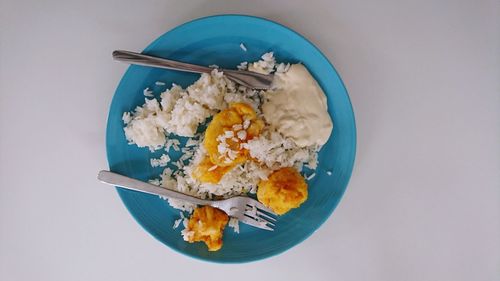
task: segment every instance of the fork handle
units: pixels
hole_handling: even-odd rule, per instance
[[[174,70],[196,73],[210,73],[212,70],[212,68],[181,62],[170,60],[152,56],[142,54],[134,52],[121,50],[116,50],[111,54],[115,60],[136,64],[138,65],[151,66],[167,69]]]
[[[98,173],[98,180],[106,184],[112,185],[118,187],[150,194],[162,196],[170,198],[177,199],[189,202],[194,204],[201,205],[207,205],[210,203],[208,200],[204,200],[179,192],[141,181],[118,174],[113,172],[103,170]]]

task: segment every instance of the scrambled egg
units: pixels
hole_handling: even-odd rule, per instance
[[[204,206],[195,209],[188,222],[187,231],[191,233],[188,237],[187,241],[191,243],[196,242],[204,242],[207,246],[209,251],[216,251],[222,248],[222,241],[223,231],[229,219],[226,213],[221,210],[208,206]]]
[[[248,160],[249,158],[248,152],[240,145],[259,135],[265,124],[261,119],[258,119],[256,113],[250,105],[243,103],[234,103],[227,109],[216,114],[208,126],[205,134],[204,145],[207,151],[208,156],[200,162],[193,172],[193,176],[201,182],[214,184],[218,183],[225,174],[235,166]]]
[[[267,180],[260,181],[258,185],[257,194],[258,200],[278,214],[281,215],[289,211],[290,209],[299,207],[307,198],[308,194],[307,185],[304,179],[296,169],[292,168],[282,168],[275,171],[269,176]]]
[[[196,167],[193,172],[193,177],[197,179],[201,182],[215,184],[219,183],[219,182],[224,175],[225,174],[234,167],[234,165],[221,167],[216,165],[211,162],[210,158],[206,156]]]
[[[228,109],[222,111],[215,115],[210,124],[209,124],[205,133],[204,145],[210,158],[213,163],[219,166],[228,166],[245,162],[248,158],[246,151],[240,147],[240,143],[245,142],[259,135],[265,124],[261,119],[258,119],[256,113],[250,105],[243,103],[236,103],[231,105]],[[225,142],[227,144],[228,150],[235,151],[237,154],[235,158],[228,162],[221,153],[219,147],[221,135],[225,135],[227,131],[232,132],[233,136],[226,139]],[[234,128],[236,126],[242,125],[245,136],[241,138],[238,137],[237,132]],[[246,121],[248,123],[247,128],[243,128]]]

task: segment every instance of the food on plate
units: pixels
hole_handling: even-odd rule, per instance
[[[326,96],[317,82],[302,64],[293,64],[287,72],[277,73],[273,81],[273,88],[267,96],[267,100],[262,106],[263,113],[266,120],[271,126],[275,128],[286,137],[293,139],[298,146],[321,145],[325,144],[329,137],[333,128],[333,124],[327,110],[327,103]]]
[[[229,220],[228,216],[225,212],[210,206],[204,206],[195,209],[187,224],[185,237],[187,237],[187,241],[191,243],[196,242],[204,242],[207,246],[209,251],[218,251],[222,246],[222,238],[224,229]]]
[[[164,91],[160,96],[160,102],[155,98],[150,99],[146,97],[144,106],[137,106],[133,112],[125,112],[122,119],[126,125],[124,129],[126,137],[130,144],[135,144],[140,147],[147,147],[152,151],[158,150],[163,148],[167,140],[166,135],[175,135],[183,137],[194,137],[196,133],[198,126],[211,116],[227,106],[227,101],[232,101],[236,102],[246,100],[242,97],[237,97],[235,93],[227,95],[227,86],[231,81],[224,77],[222,72],[215,70],[210,74],[204,73],[194,84],[184,89],[177,85],[173,84],[171,88]],[[234,84],[229,85],[234,87]]]
[[[288,167],[286,168],[282,168],[273,172],[267,180],[263,180],[258,184],[257,195],[258,200],[268,207],[270,207],[276,214],[280,215],[284,214],[290,210],[298,207],[307,199],[308,193],[308,186],[304,179],[296,169]]]
[[[227,166],[219,166],[213,163],[207,155],[201,161],[195,168],[193,172],[193,177],[201,182],[206,183],[217,184],[226,173],[232,169],[235,165]]]
[[[145,91],[145,104],[123,114],[124,130],[127,141],[140,147],[148,148],[151,152],[151,166],[163,169],[159,177],[149,182],[203,199],[219,199],[242,195],[256,194],[258,199],[279,214],[283,214],[301,205],[308,197],[307,182],[314,178],[318,162],[318,152],[328,139],[332,130],[332,120],[328,114],[326,98],[318,84],[302,64],[277,63],[272,52],[263,55],[259,61],[242,63],[236,68],[265,74],[274,73],[275,80],[270,90],[262,91],[247,88],[228,80],[222,71],[215,69],[209,74],[202,74],[198,80],[186,88],[174,85],[159,94],[157,88],[166,86],[158,83]],[[223,230],[226,224],[239,233],[238,219],[232,218],[228,221],[227,215],[223,211],[209,207],[202,207],[180,200],[165,198],[172,207],[181,210],[180,217],[173,226],[177,227],[183,222],[182,236],[187,242],[204,241],[212,252],[222,247]],[[174,158],[175,153],[169,153],[172,149],[180,152],[180,156]],[[184,213],[192,214],[190,219],[184,217]],[[159,156],[161,150],[169,155]],[[186,137],[179,142],[177,136]]]
[[[194,169],[193,176],[200,181],[204,183],[208,183],[217,184],[225,174],[236,165],[245,162],[248,158],[248,152],[243,145],[248,141],[259,135],[265,124],[261,119],[257,118],[255,111],[250,105],[243,103],[233,103],[229,108],[217,113],[207,127],[203,144],[207,152],[208,156],[203,158]]]
[[[230,166],[245,162],[247,159],[248,153],[241,144],[259,135],[265,124],[261,119],[257,118],[256,112],[249,104],[242,103],[231,104],[229,108],[222,111],[215,115],[206,129],[204,143],[205,148],[213,164],[221,167]]]

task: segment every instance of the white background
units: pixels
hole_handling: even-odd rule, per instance
[[[236,277],[240,280],[500,280],[500,274],[500,1],[474,1],[366,1],[352,0],[330,1],[225,1],[221,0],[175,1],[44,1],[0,0],[0,280],[222,280]],[[194,18],[221,13],[240,13],[261,16],[280,22],[303,34],[318,46],[334,64],[347,86],[354,106],[358,129],[358,151],[354,173],[344,198],[332,217],[308,240],[279,256],[251,264],[221,265],[197,261],[171,251],[142,230],[125,209],[114,190],[96,182],[97,171],[107,167],[104,136],[108,107],[117,84],[127,66],[111,60],[111,50],[118,49],[140,50],[165,31]]]

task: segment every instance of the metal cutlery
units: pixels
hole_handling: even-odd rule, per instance
[[[220,200],[206,200],[195,197],[179,192],[141,181],[112,172],[103,170],[99,172],[98,179],[102,182],[111,185],[127,189],[161,196],[182,200],[199,205],[208,205],[222,210],[232,217],[236,218],[243,223],[259,228],[272,231],[275,224],[277,215],[273,211],[256,200],[245,196],[238,196]]]
[[[116,60],[138,65],[150,66],[160,68],[196,73],[210,73],[214,68],[187,63],[152,56],[129,51],[119,50],[115,50],[112,54],[113,58]],[[228,79],[238,84],[254,89],[270,89],[274,75],[270,74],[267,75],[253,72],[240,70],[220,69]]]

